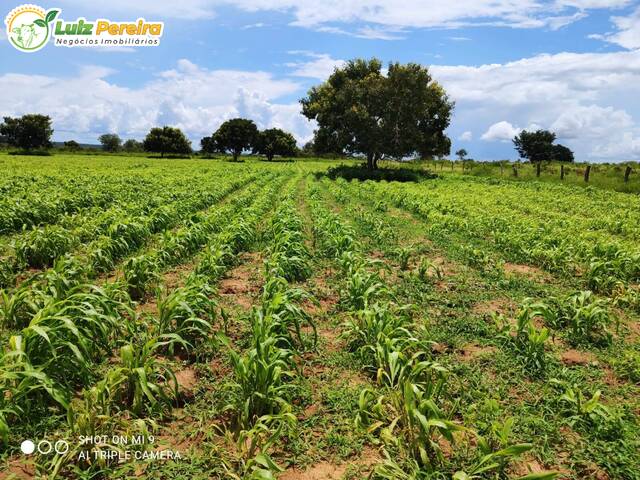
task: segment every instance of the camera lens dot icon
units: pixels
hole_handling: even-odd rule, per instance
[[[21,444],[21,450],[24,454],[28,455],[32,454],[35,450],[35,445],[33,441],[29,440],[24,440]]]

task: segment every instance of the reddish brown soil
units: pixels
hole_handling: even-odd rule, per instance
[[[374,465],[380,461],[380,456],[377,451],[371,448],[365,448],[361,456],[357,458],[342,464],[336,464],[328,462],[322,462],[310,467],[305,470],[289,469],[278,476],[278,480],[339,480],[343,478],[349,467],[354,467],[364,474],[363,470],[370,470]],[[366,478],[365,474],[362,478]]]
[[[573,349],[562,351],[561,356],[561,361],[565,364],[570,366],[575,365],[587,365],[596,362],[595,356],[589,352],[580,351]]]

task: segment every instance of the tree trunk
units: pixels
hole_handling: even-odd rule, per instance
[[[374,155],[373,164],[373,168],[376,169],[378,168],[378,162],[380,159],[380,154],[376,154]]]
[[[630,175],[632,171],[632,168],[629,166],[627,166],[625,171],[624,180],[625,183],[628,183]]]
[[[268,154],[267,157],[267,158],[270,163],[273,159],[274,154],[273,156],[273,154]]]
[[[513,165],[513,175],[514,177],[518,177],[518,170],[516,165]]]
[[[238,156],[239,156],[238,152],[234,151],[233,154],[233,161],[236,162],[238,161]]]
[[[536,177],[540,178],[541,168],[541,163],[540,161],[536,163]]]
[[[564,168],[564,164],[561,164],[560,177],[561,180],[564,180],[565,174]]]
[[[372,153],[367,153],[367,167],[369,170],[373,170],[375,168],[374,165],[374,154]]]
[[[585,182],[589,182],[590,173],[591,169],[591,165],[587,165],[586,170],[585,168],[584,179]]]

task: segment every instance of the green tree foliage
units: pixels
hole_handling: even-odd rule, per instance
[[[557,161],[570,163],[574,162],[574,155],[572,151],[567,147],[561,144],[553,145],[552,159]]]
[[[99,137],[99,141],[102,145],[102,149],[107,152],[117,152],[121,149],[122,141],[120,137],[116,134],[104,134]]]
[[[80,145],[77,141],[73,140],[69,140],[71,141],[65,141],[63,144],[65,150],[72,151],[77,151],[81,149]]]
[[[29,114],[18,118],[4,117],[4,121],[0,126],[0,135],[4,136],[8,145],[19,148],[26,151],[51,147],[51,143],[50,139],[53,133],[50,116],[36,114]]]
[[[338,137],[338,133],[334,131],[331,131],[327,128],[319,128],[314,133],[314,137],[309,146],[314,155],[337,157],[344,156],[345,152],[341,142]]]
[[[327,81],[320,85],[313,87],[301,101],[303,114],[308,118],[317,121],[319,128],[316,136],[329,140],[328,145],[336,145],[347,152],[366,155],[368,168],[376,168],[378,160],[384,157],[401,158],[418,154],[424,157],[447,155],[450,150],[450,141],[443,132],[449,124],[453,104],[442,87],[434,81],[426,68],[420,65],[411,63],[405,65],[390,63],[386,77],[382,72],[382,63],[376,59],[369,60],[357,59],[349,62],[342,68],[337,68]]]
[[[467,157],[468,153],[465,148],[462,149],[459,149],[459,150],[455,152],[455,154],[461,161],[465,159]]]
[[[130,153],[135,152],[139,152],[143,151],[143,146],[142,142],[140,142],[134,139],[128,139],[123,143],[122,148],[124,151]]]
[[[211,136],[203,137],[201,140],[201,153],[205,155],[211,155],[220,151],[216,143],[214,136]]]
[[[292,134],[289,133],[277,128],[263,130],[257,135],[254,147],[254,153],[259,153],[266,156],[268,161],[271,161],[275,155],[286,156],[294,156],[297,152],[297,148],[296,141]]]
[[[191,143],[180,129],[168,126],[152,128],[143,141],[143,147],[146,152],[159,153],[163,158],[165,154],[182,155],[191,154]]]
[[[258,130],[254,122],[251,120],[240,118],[234,118],[223,123],[213,135],[213,139],[217,150],[225,152],[231,152],[233,156],[234,161],[237,161],[243,150],[253,149],[258,135]]]
[[[555,160],[569,162],[574,162],[573,151],[562,145],[555,145],[553,144],[556,139],[555,133],[545,130],[539,130],[532,132],[524,130],[513,139],[514,146],[521,158],[527,159],[532,163]]]

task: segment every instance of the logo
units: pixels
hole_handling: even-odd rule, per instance
[[[47,10],[36,5],[26,4],[13,9],[7,16],[5,20],[7,35],[11,44],[18,50],[29,53],[38,51],[46,45],[50,38],[53,38],[54,46],[77,47],[123,47],[158,46],[164,29],[164,22],[147,22],[143,17],[129,22],[113,22],[107,19],[86,20],[83,16],[68,22],[60,18],[61,8],[56,8]]]
[[[35,52],[43,48],[48,41],[51,35],[51,29],[50,24],[56,17],[60,11],[57,9],[53,9],[46,11],[39,6],[27,4],[18,7],[12,10],[7,16],[5,20],[7,37],[12,45],[19,50],[28,53]]]

